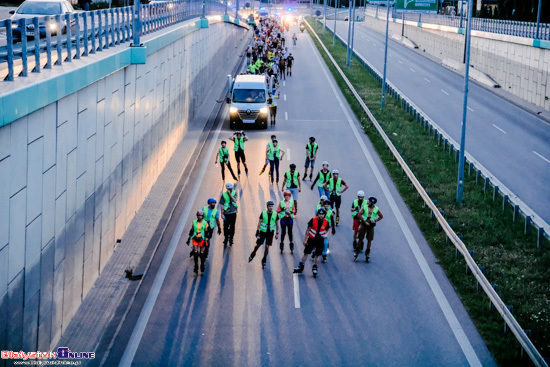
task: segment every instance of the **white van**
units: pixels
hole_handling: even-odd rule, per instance
[[[230,104],[229,110],[230,122],[230,128],[236,128],[239,126],[254,125],[262,128],[267,129],[268,125],[268,117],[269,109],[267,104],[268,92],[268,87],[265,75],[238,75],[233,81],[229,75],[229,95],[226,102]]]

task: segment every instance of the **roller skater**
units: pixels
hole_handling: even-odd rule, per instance
[[[282,255],[284,248],[284,241],[287,229],[288,228],[289,243],[289,247],[292,255],[294,249],[293,238],[293,222],[295,211],[294,201],[291,199],[292,195],[290,191],[286,190],[284,193],[284,200],[280,201],[277,211],[279,217],[282,230],[280,246],[280,250]]]
[[[318,211],[316,216],[309,221],[308,226],[303,244],[305,245],[304,254],[301,261],[298,266],[294,269],[294,273],[301,273],[303,272],[308,255],[312,253],[313,249],[318,254],[322,254],[324,247],[324,240],[328,235],[328,229],[330,229],[330,224],[325,218],[326,213],[325,209],[321,208]],[[318,273],[318,269],[317,265],[319,257],[318,255],[315,260],[315,263],[312,268],[313,276],[316,277]]]
[[[369,197],[368,202],[368,206],[364,207],[360,210],[359,215],[361,215],[358,237],[358,242],[355,251],[354,257],[354,261],[357,259],[358,255],[363,249],[363,240],[366,234],[367,240],[367,248],[365,252],[365,261],[369,263],[370,257],[370,253],[373,237],[374,239],[374,228],[376,225],[376,223],[383,219],[382,213],[376,205],[377,199],[374,197]]]
[[[335,223],[335,219],[333,214],[333,210],[330,207],[330,201],[326,200],[323,203],[323,207],[326,212],[325,218],[329,223],[332,229],[332,235],[334,236],[336,232]],[[327,262],[327,257],[329,246],[329,239],[328,234],[327,236],[324,240],[324,248],[322,254],[322,262],[325,263]],[[317,211],[319,210],[318,208]]]
[[[205,256],[204,254],[209,242],[206,239],[206,233],[209,227],[208,222],[204,219],[204,215],[202,209],[196,212],[197,219],[193,220],[192,224],[186,244],[189,245],[192,239],[193,248],[194,264],[194,276],[197,277],[199,268],[198,264],[198,260],[200,256],[200,270],[202,274],[205,270],[204,266]]]
[[[275,232],[275,239],[278,240],[279,228],[278,215],[273,210],[275,204],[271,201],[266,202],[267,210],[263,211],[260,216],[256,232],[256,245],[249,257],[248,261],[251,262],[254,258],[258,249],[265,241],[265,249],[262,261],[262,268],[265,268],[268,252],[269,254],[269,248],[273,242],[273,237]]]
[[[359,214],[360,210],[365,206],[367,206],[367,202],[364,199],[365,193],[361,190],[357,192],[357,199],[354,200],[352,204],[351,210],[353,221],[353,249],[355,250],[357,243],[357,237],[359,229],[360,221],[361,216]]]

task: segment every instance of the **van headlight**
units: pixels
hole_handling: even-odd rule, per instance
[[[263,114],[267,114],[268,112],[268,107],[263,107],[260,109],[260,113]]]
[[[57,24],[55,23],[50,23],[49,25],[50,31],[56,31],[57,29]]]
[[[231,114],[238,113],[238,109],[235,107],[230,107],[229,111]]]

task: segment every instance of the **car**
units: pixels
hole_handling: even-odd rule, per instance
[[[46,37],[46,27],[48,26],[52,35],[56,35],[58,30],[58,25],[53,18],[57,15],[71,14],[76,12],[68,0],[25,0],[16,10],[12,10],[8,13],[12,14],[11,21],[17,21],[17,23],[12,23],[12,31],[14,42],[20,41],[22,37],[21,27],[18,22],[21,19],[28,19],[39,18],[39,32],[40,38]],[[27,38],[34,38],[34,25],[31,21],[27,21],[26,30]],[[63,25],[61,30],[62,34],[66,32],[66,22],[62,20]],[[51,16],[50,21],[46,24],[44,16]],[[76,22],[71,18],[71,25]]]

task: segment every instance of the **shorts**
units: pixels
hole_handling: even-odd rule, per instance
[[[277,106],[272,107],[271,105],[269,108],[270,109],[270,113],[272,116],[276,116],[277,112]]]
[[[260,232],[259,237],[258,239],[257,237],[256,244],[259,245],[260,245],[264,243],[264,240],[267,246],[271,246],[273,242],[274,232]]]
[[[331,194],[330,197],[331,204],[331,208],[332,208],[334,204],[334,206],[339,209],[341,205],[341,197],[342,196],[338,195]]]
[[[374,237],[374,230],[375,224],[373,223],[372,222],[370,226],[366,226],[362,223],[359,227],[359,231],[358,238],[362,240],[365,236],[366,234],[366,238],[368,241],[372,241]]]
[[[322,254],[324,250],[324,239],[318,240],[317,241],[313,239],[309,238],[308,239],[306,246],[304,250],[304,254],[307,255],[311,254],[314,249],[317,255],[318,255]]]
[[[237,162],[238,163],[242,161],[242,163],[245,163],[246,160],[244,150],[240,149],[239,148],[236,152],[235,150],[235,158]]]
[[[354,232],[359,230],[360,222],[360,220],[358,219],[353,219],[353,226],[352,228]]]
[[[298,199],[298,188],[286,188],[291,192],[293,200],[297,201]]]
[[[315,160],[316,159],[310,159],[309,155],[308,157],[307,155],[305,162],[305,168],[307,168],[311,165],[312,170],[314,168]]]
[[[195,246],[204,247],[202,246],[207,246],[207,242],[204,239],[195,237],[193,238],[192,239],[192,245]]]

